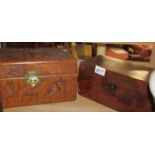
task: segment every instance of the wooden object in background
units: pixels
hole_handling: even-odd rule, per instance
[[[87,58],[88,58],[92,57],[92,45],[90,44],[86,44],[82,45],[84,46],[84,57]]]
[[[108,45],[112,45],[116,47],[123,47],[125,45],[134,45],[132,46],[137,45],[147,45],[151,47],[152,48],[152,52],[150,57],[150,61],[146,63],[148,63],[148,66],[154,67],[155,69],[155,42],[101,42],[103,43],[99,42],[101,43],[94,42],[93,44],[92,42],[93,47],[93,51],[92,55],[93,57],[97,55],[97,47],[101,45],[106,45],[104,44]]]
[[[150,59],[150,66],[154,68],[155,70],[155,46],[153,46],[152,53]]]
[[[17,48],[19,49],[9,48],[4,49],[0,49],[0,90],[1,100],[3,108],[18,106],[37,104],[58,102],[74,100],[76,98],[77,86],[77,61],[71,54],[67,49],[47,48],[33,48],[25,49]]]
[[[86,60],[80,63],[79,69],[79,73],[78,86],[79,94],[93,100],[110,107],[119,111],[152,111],[153,100],[150,92],[149,91],[148,81],[150,73],[152,72],[152,68],[146,67],[135,62],[121,60],[99,56],[89,59]],[[96,65],[103,68],[99,71],[106,74],[100,75],[98,73],[95,73],[95,69]]]
[[[129,59],[131,60],[142,61],[146,61],[150,62],[150,58],[152,53],[153,46],[151,45],[142,45],[138,44],[136,45],[137,44],[129,46],[129,51],[128,49],[129,55]]]
[[[79,43],[81,44],[77,43],[73,43],[72,46],[73,48],[74,46],[74,51],[78,51],[76,52],[79,59],[83,59],[84,57],[84,49],[83,44]]]
[[[74,58],[78,60],[79,58],[76,46],[76,43],[73,43],[72,42],[71,47],[67,47],[71,49],[71,52],[74,57]]]
[[[106,45],[101,45],[103,46],[98,46],[97,49],[97,55],[100,55],[105,56],[106,49]]]

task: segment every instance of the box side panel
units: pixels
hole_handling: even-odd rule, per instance
[[[30,105],[48,103],[58,102],[74,100],[76,98],[77,88],[77,76],[61,75],[60,76],[42,77],[38,80],[40,80],[38,85],[34,87],[33,87],[24,79],[14,79],[0,80],[0,84],[1,96],[3,108],[18,106]]]
[[[93,100],[117,110],[122,111],[151,111],[152,107],[152,101],[148,87],[148,83],[144,81],[135,79],[107,70],[104,76],[99,75],[95,73],[94,72],[94,68],[91,66],[80,65],[79,73],[78,86],[78,90],[79,94]]]

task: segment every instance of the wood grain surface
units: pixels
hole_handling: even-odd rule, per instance
[[[57,102],[68,101],[76,99],[77,85],[77,61],[71,54],[67,49],[46,48],[32,49],[19,49],[9,48],[7,49],[2,49],[0,52],[0,88],[1,100],[3,108],[10,107],[27,105],[38,104]],[[26,77],[27,73],[32,71],[38,74],[39,84],[33,87],[28,83]]]
[[[79,90],[79,94],[93,100],[105,105],[106,105],[119,111],[151,111],[153,102],[151,95],[149,91],[148,83],[148,79],[149,75],[153,68],[149,68],[144,66],[135,65],[122,60],[117,61],[119,60],[113,61],[115,60],[107,58],[100,56],[97,57],[93,59],[89,59],[80,63],[79,74],[78,84]],[[105,76],[101,76],[101,75],[95,73],[95,66],[97,65],[103,67],[106,69]]]

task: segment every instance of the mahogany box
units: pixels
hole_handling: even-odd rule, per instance
[[[58,102],[74,100],[76,99],[77,89],[77,61],[67,49],[47,48],[17,48],[19,49],[13,48],[5,48],[0,50],[0,94],[2,107],[5,108],[11,107],[38,104]]]
[[[153,69],[149,67],[143,65],[138,62],[134,62],[125,60],[121,60],[100,56],[88,59],[80,63],[79,68],[78,89],[78,93],[83,96],[105,105],[114,109],[124,112],[133,111],[137,112],[146,111],[152,111],[153,99],[149,90],[148,80],[151,73]]]

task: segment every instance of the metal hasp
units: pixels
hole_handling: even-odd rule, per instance
[[[30,84],[30,86],[35,87],[39,84],[40,80],[39,79],[39,73],[35,71],[28,71],[25,75],[25,77],[27,81],[28,84]]]

